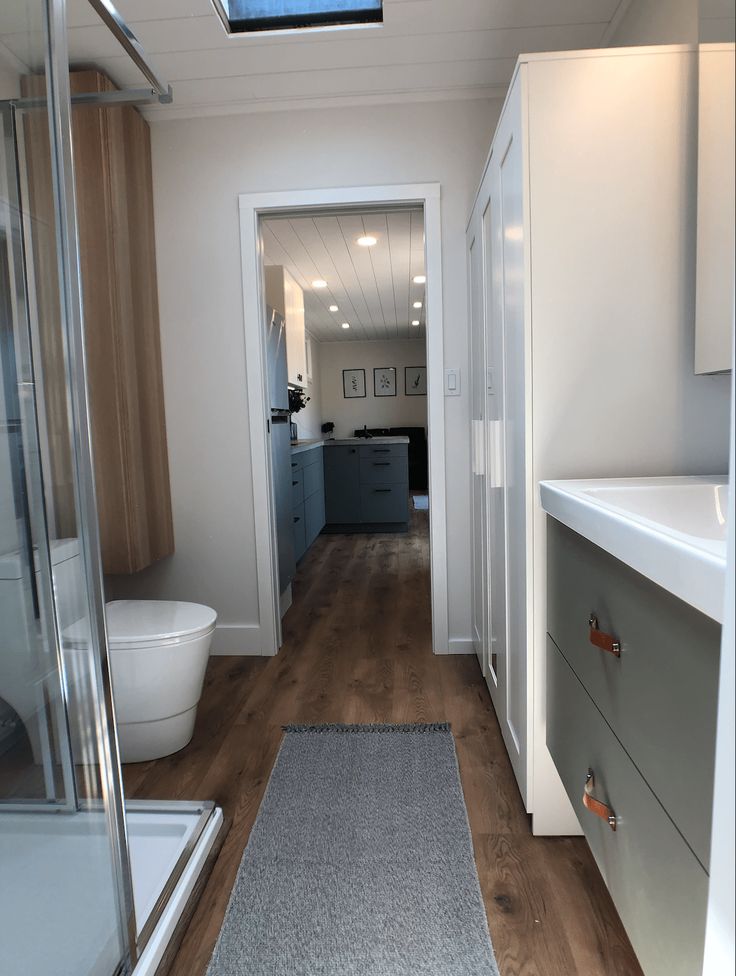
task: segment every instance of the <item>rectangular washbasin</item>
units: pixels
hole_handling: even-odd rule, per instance
[[[540,482],[541,505],[546,512],[699,610],[718,621],[723,620],[726,555],[728,485],[725,476],[698,477],[640,478]]]

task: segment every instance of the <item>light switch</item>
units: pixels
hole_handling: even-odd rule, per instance
[[[445,369],[445,396],[460,396],[460,370],[455,368],[451,368],[449,369]]]

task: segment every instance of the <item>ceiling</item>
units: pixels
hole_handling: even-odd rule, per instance
[[[175,104],[147,109],[148,118],[169,117],[398,100],[470,97],[503,97],[519,53],[596,47],[604,44],[612,23],[631,0],[384,0],[384,24],[375,26],[291,33],[227,36],[210,0],[116,0],[120,13],[138,37],[158,73],[174,87]],[[140,75],[84,0],[68,0],[69,40],[72,63],[99,65],[122,87],[141,84]],[[12,7],[23,8],[22,0],[3,0],[3,44],[22,61],[27,44],[22,19],[14,30]]]
[[[396,339],[423,339],[425,335],[425,285],[413,283],[412,277],[425,274],[423,212],[417,209],[334,214],[325,213],[266,219],[262,223],[265,263],[285,266],[304,290],[306,326],[311,335],[321,341]],[[369,234],[378,240],[373,247],[358,246],[356,239]],[[316,289],[311,285],[314,280],[327,281],[327,288]],[[415,301],[422,301],[421,310],[413,307]],[[338,311],[330,312],[329,305],[338,305]],[[419,320],[419,326],[410,326],[412,320]],[[350,325],[349,329],[341,328],[344,321]]]

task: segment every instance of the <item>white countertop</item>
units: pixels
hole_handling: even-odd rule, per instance
[[[298,453],[320,446],[324,443],[324,439],[309,439],[299,440],[295,442],[291,442],[291,453],[294,454]]]
[[[581,481],[548,481],[540,483],[541,504],[546,512],[656,583],[713,619],[723,622],[726,563],[726,522],[728,485],[725,476],[608,479]]]
[[[343,446],[367,444],[369,445],[392,444],[409,444],[409,437],[405,435],[398,435],[396,436],[375,436],[367,438],[361,437],[344,438],[328,440],[324,440],[324,446]]]

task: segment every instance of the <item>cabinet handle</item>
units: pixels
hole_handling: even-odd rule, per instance
[[[604,632],[599,629],[598,620],[596,614],[591,614],[589,618],[589,637],[590,643],[602,650],[615,656],[620,658],[621,648],[620,642],[611,635]]]
[[[296,523],[299,521],[300,521],[300,517],[293,517],[293,522]]]
[[[373,466],[388,466],[392,465],[390,461],[384,461],[380,462],[373,462]]]
[[[376,493],[390,493],[392,489],[390,488],[375,488],[374,491]]]
[[[291,462],[291,466],[292,468],[296,468],[298,466],[298,462]]]
[[[388,448],[374,448],[372,453],[384,453],[382,454],[390,453],[390,449]]]
[[[593,790],[595,783],[593,770],[590,767],[587,772],[583,796],[583,803],[586,808],[595,815],[607,822],[612,831],[616,832],[617,826],[617,819],[612,809],[607,805],[593,796]]]

